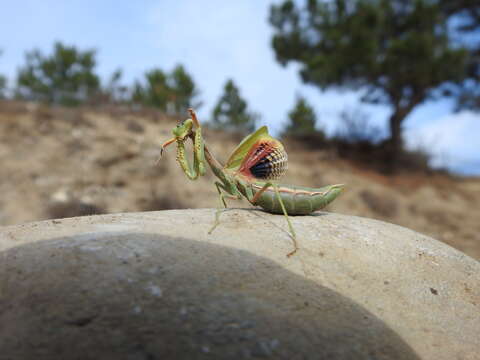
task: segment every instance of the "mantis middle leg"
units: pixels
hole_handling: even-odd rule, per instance
[[[241,199],[241,195],[239,194],[236,195],[232,194],[230,190],[223,184],[217,181],[216,180],[215,185],[219,194],[220,200],[222,205],[223,204],[225,209],[227,206],[224,193],[225,192],[230,199],[234,199],[237,200]],[[215,215],[215,221],[212,227],[209,231],[208,233],[211,234],[218,225],[219,225],[220,221],[221,206],[216,210]],[[223,193],[222,190],[224,191]]]

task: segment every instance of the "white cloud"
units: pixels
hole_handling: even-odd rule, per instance
[[[320,91],[315,87],[303,85],[298,76],[298,64],[283,68],[276,62],[270,44],[273,31],[268,22],[269,3],[256,0],[231,1],[217,0],[196,1],[174,0],[151,1],[146,0],[135,3],[108,0],[94,3],[78,0],[66,1],[50,0],[43,2],[29,0],[22,2],[9,2],[3,9],[4,18],[0,25],[0,46],[5,52],[0,59],[1,71],[12,80],[18,66],[24,62],[24,51],[38,47],[49,53],[55,39],[84,48],[98,48],[99,73],[105,78],[119,66],[125,69],[125,81],[129,83],[154,66],[169,70],[179,63],[184,64],[202,91],[201,97],[205,104],[199,112],[203,119],[209,116],[227,78],[233,78],[246,98],[252,110],[260,112],[274,134],[280,130],[298,94],[305,96],[314,107],[324,128],[331,134],[338,124],[338,114],[346,107],[352,109],[358,108],[370,115],[373,124],[385,127],[390,113],[389,108],[384,106],[368,106],[359,103],[358,93],[350,91]],[[436,164],[447,163],[452,166],[462,159],[479,161],[479,142],[476,135],[480,133],[480,122],[477,115],[471,113],[449,114],[452,105],[447,101],[427,103],[416,108],[405,122],[405,133],[409,146],[425,145],[434,153]],[[10,36],[13,30],[16,36]]]
[[[275,60],[271,44],[272,29],[268,22],[269,6],[263,2],[254,1],[228,2],[216,0],[205,2],[164,1],[148,11],[148,21],[154,35],[148,39],[158,49],[162,66],[172,67],[177,63],[183,63],[193,75],[197,83],[200,84],[205,105],[200,111],[201,116],[208,117],[213,106],[220,94],[227,78],[233,78],[252,109],[261,113],[263,123],[268,124],[275,134],[284,124],[288,110],[292,108],[297,94],[302,94],[315,106],[321,122],[331,131],[337,120],[338,112],[346,105],[353,107],[358,103],[357,96],[352,92],[330,91],[322,94],[317,88],[307,87],[301,83],[298,74],[298,66],[291,65],[286,68],[281,67]]]
[[[423,125],[411,128],[405,132],[405,138],[410,148],[421,148],[425,149],[434,155],[432,163],[436,166],[446,166],[452,169],[468,168],[480,165],[480,114],[469,111],[463,111],[463,112],[447,115]],[[469,170],[480,174],[480,168]]]

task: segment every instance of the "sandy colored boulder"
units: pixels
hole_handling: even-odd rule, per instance
[[[206,234],[213,221],[214,209],[202,209],[96,216],[47,221],[0,228],[0,359],[285,359],[480,359],[480,263],[438,241],[401,227],[363,218],[323,213],[291,219],[298,233],[300,251],[289,259],[285,256],[292,248],[284,217],[255,210],[233,209],[222,212],[220,225],[211,236]]]

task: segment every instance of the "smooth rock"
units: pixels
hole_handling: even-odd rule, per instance
[[[401,227],[373,220],[327,213],[291,218],[297,233],[300,250],[289,259],[285,255],[293,248],[284,217],[256,210],[228,209],[221,214],[221,223],[211,235],[207,233],[213,221],[214,209],[201,209],[94,216],[40,222],[0,228],[0,359],[385,359],[480,359],[480,263],[438,241]]]

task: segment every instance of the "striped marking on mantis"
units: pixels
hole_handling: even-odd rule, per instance
[[[293,189],[291,188],[278,186],[278,191],[281,192],[292,194],[305,195],[311,196],[320,195],[324,195],[328,192],[310,191],[298,189]],[[255,189],[260,190],[264,187],[253,182],[252,187]],[[275,191],[273,187],[269,187],[263,191],[269,192],[273,192]]]

